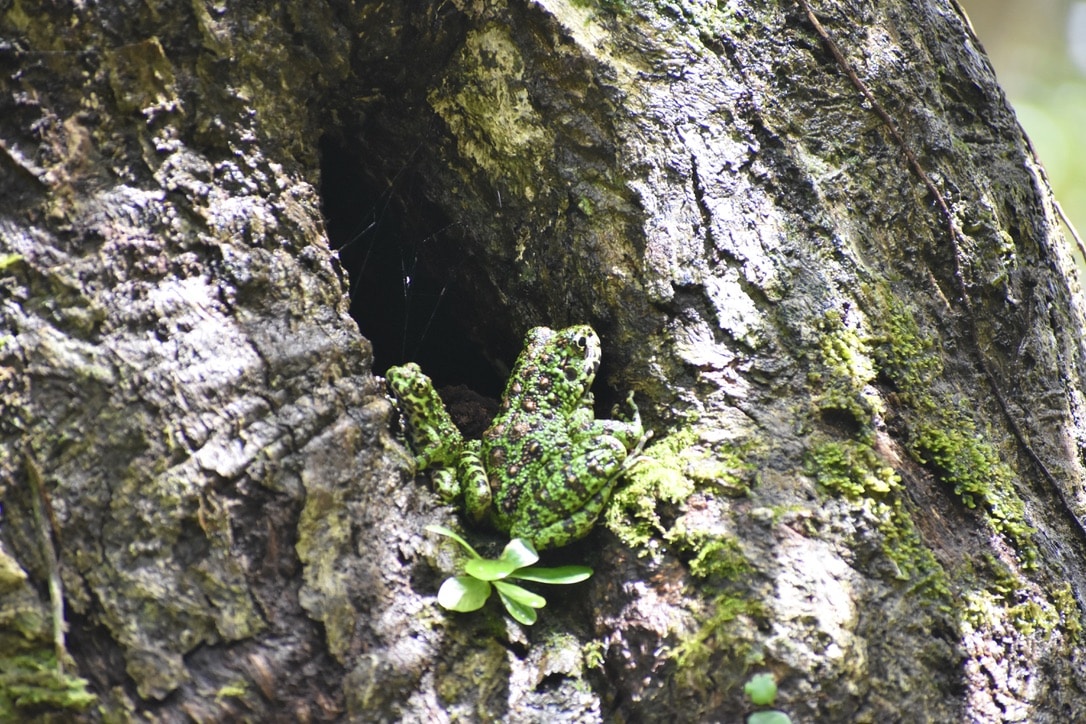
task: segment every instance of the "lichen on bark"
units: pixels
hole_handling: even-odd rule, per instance
[[[747,704],[741,689],[752,667],[776,674],[779,706],[797,720],[994,719],[997,708],[1043,721],[1083,713],[1080,592],[1086,589],[1079,450],[1085,442],[1081,303],[1044,183],[979,47],[953,3],[826,3],[815,8],[854,71],[902,131],[895,139],[797,5],[535,2],[203,4],[155,2],[132,8],[16,4],[1,11],[0,354],[2,549],[36,585],[48,577],[36,549],[22,456],[35,456],[51,503],[74,662],[107,714],[168,716],[426,719],[435,716],[586,719],[730,716]],[[454,564],[422,526],[455,519],[410,472],[410,461],[390,432],[391,410],[347,305],[364,273],[347,280],[327,247],[319,183],[333,165],[363,179],[374,208],[344,242],[365,263],[380,256],[367,229],[398,213],[398,263],[381,268],[396,296],[410,298],[415,259],[458,304],[454,330],[491,360],[510,360],[527,327],[589,322],[604,338],[601,408],[634,390],[658,441],[613,500],[607,526],[566,554],[593,563],[598,575],[547,610],[546,626],[526,631],[490,611],[474,618],[441,613],[432,596]],[[953,213],[941,219],[926,186],[901,158],[907,143]],[[39,589],[16,584],[30,611],[44,610]],[[321,161],[322,138],[344,153]]]

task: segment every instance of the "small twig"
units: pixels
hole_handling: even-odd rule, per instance
[[[41,538],[47,568],[53,627],[53,636],[58,674],[64,675],[64,661],[66,657],[63,584],[59,573],[59,563],[53,540],[54,529],[47,520],[46,509],[49,505],[47,495],[40,471],[32,456],[29,445],[25,452],[26,469],[31,489],[31,503],[37,529]]]
[[[840,67],[885,125],[889,133],[904,155],[912,172],[919,178],[933,198],[945,220],[954,258],[954,276],[958,293],[969,320],[968,329],[979,365],[1017,442],[1056,493],[1065,511],[1075,523],[1082,536],[1086,540],[1086,526],[1076,513],[1060,483],[1032,447],[1017,420],[1012,414],[1009,404],[1001,391],[995,375],[981,350],[974,309],[964,275],[964,261],[960,243],[963,234],[955,223],[954,215],[939,190],[920,164],[918,159],[894,121],[857,74],[838,46],[829,35],[806,0],[796,0],[815,30]],[[1068,226],[1085,258],[1086,249],[1057,203],[1056,208]]]
[[[953,214],[943,198],[939,190],[921,166],[917,157],[908,144],[896,123],[875,97],[868,87],[859,77],[838,46],[832,39],[810,7],[806,0],[797,0],[807,15],[808,19],[843,71],[857,89],[866,99],[877,116],[881,119],[893,139],[905,156],[911,169],[923,183],[935,201],[947,222],[952,236],[957,236],[953,223]]]
[[[1069,232],[1081,256],[1082,262],[1086,265],[1086,246],[1073,223],[1051,191],[1051,184],[1032,140],[1019,123],[1019,128],[1026,146],[1029,151],[1037,170],[1045,184],[1050,190],[1049,197],[1058,216]]]
[[[1072,237],[1081,256],[1083,263],[1086,264],[1086,245],[1083,241],[1076,228],[1058,200],[1053,197],[1052,202],[1058,215]]]

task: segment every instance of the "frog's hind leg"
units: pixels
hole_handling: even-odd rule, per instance
[[[530,539],[537,550],[545,550],[560,547],[585,537],[593,529],[604,506],[609,498],[616,480],[612,479],[609,483],[599,490],[582,508],[565,518],[534,532],[528,531],[518,533],[516,525],[510,532],[511,537],[526,537]]]
[[[640,451],[651,434],[642,434],[632,454],[628,455],[623,442],[613,437],[604,437],[605,444],[585,455],[582,461],[590,475],[581,477],[604,482],[593,493],[586,498],[584,504],[566,517],[546,525],[533,533],[529,530],[523,531],[520,537],[529,537],[538,550],[559,547],[584,537],[591,531],[606,504],[620,476],[637,460],[641,459]],[[577,479],[567,462],[567,487],[574,485]],[[514,526],[510,536],[518,537],[518,526]]]
[[[614,438],[603,438],[602,446],[579,458],[567,459],[563,472],[565,485],[561,487],[559,496],[571,496],[579,502],[574,506],[568,501],[554,496],[555,490],[543,489],[536,501],[540,514],[534,517],[532,525],[514,525],[510,536],[528,537],[539,550],[560,547],[586,536],[594,527],[616,484],[625,454],[623,446]]]

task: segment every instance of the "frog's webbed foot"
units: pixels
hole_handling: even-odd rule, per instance
[[[632,412],[629,420],[614,419],[596,420],[592,422],[589,428],[594,435],[608,435],[619,441],[625,450],[630,451],[629,455],[638,454],[648,439],[644,430],[639,411],[634,401],[634,394],[631,390],[627,398],[627,402]],[[617,418],[620,412],[617,404],[612,413]]]
[[[460,496],[461,489],[458,479],[456,464],[462,445],[460,439],[453,439],[441,445],[434,445],[421,449],[415,457],[416,472],[430,471],[430,476],[433,487],[443,502],[447,504],[455,503]]]
[[[634,399],[634,393],[631,389],[626,399],[626,404],[631,412],[628,418],[629,422],[637,427],[641,427],[641,422],[640,413]],[[612,407],[612,416],[618,418],[621,414],[620,406],[617,404]]]
[[[648,456],[643,454],[643,449],[653,435],[652,430],[645,430],[634,446],[629,452],[621,466],[620,474],[628,471],[640,462],[648,459]]]
[[[435,490],[443,502],[447,504],[454,504],[460,496],[460,485],[457,479],[456,469],[446,467],[440,467],[431,470],[431,480]]]

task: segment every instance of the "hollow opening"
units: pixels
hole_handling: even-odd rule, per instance
[[[469,289],[459,283],[452,267],[440,260],[454,258],[460,242],[455,223],[424,199],[413,180],[411,167],[403,167],[390,182],[374,180],[360,154],[328,135],[320,143],[322,209],[331,246],[350,278],[350,313],[373,346],[376,372],[381,375],[391,366],[411,360],[417,362],[439,387],[461,383],[481,394],[497,397],[501,391],[502,381],[469,333],[468,315],[480,314]]]

